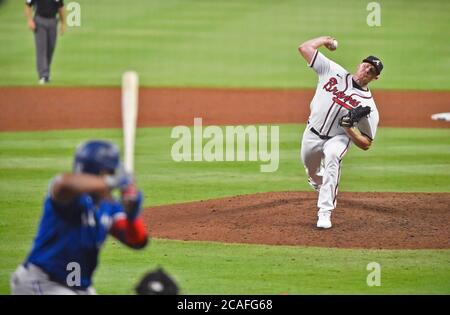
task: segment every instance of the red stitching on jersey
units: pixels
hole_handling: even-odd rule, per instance
[[[333,99],[334,103],[335,102],[339,105],[343,107],[348,110],[352,109],[352,106],[349,105],[335,97]]]
[[[342,101],[338,103],[346,108],[346,106],[342,104],[348,102],[347,106],[356,107],[360,105],[360,101],[358,101],[345,93],[348,87],[348,78],[349,74],[347,74],[346,81],[346,87],[343,91],[338,90],[337,83],[338,85],[337,79],[334,77],[330,77],[327,83],[323,85],[323,89],[328,92],[332,93],[334,96],[333,101],[338,102],[337,100]]]

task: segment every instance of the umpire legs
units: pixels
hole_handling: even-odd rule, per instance
[[[35,16],[36,28],[35,32],[36,60],[36,64],[39,78],[50,78],[50,68],[54,50],[56,45],[57,33],[57,24],[58,22],[56,18],[43,18],[39,16]]]

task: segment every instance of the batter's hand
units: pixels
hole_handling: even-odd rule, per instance
[[[117,175],[108,175],[104,176],[105,183],[107,187],[111,190],[116,188],[121,190],[121,191],[125,190],[128,186],[134,183],[134,179],[133,175],[125,172],[126,171],[121,170]]]
[[[133,182],[128,185],[128,186],[121,190],[121,195],[123,200],[126,201],[136,201],[138,194],[138,190],[135,183]]]

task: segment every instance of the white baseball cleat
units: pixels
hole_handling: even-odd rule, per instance
[[[332,227],[331,218],[331,211],[324,211],[322,212],[318,212],[318,216],[317,227],[318,228],[328,229]]]

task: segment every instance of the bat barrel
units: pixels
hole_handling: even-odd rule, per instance
[[[123,128],[124,150],[124,167],[126,171],[132,173],[134,170],[134,155],[135,137],[138,108],[138,88],[139,82],[137,73],[133,71],[126,71],[122,77],[122,122]]]

